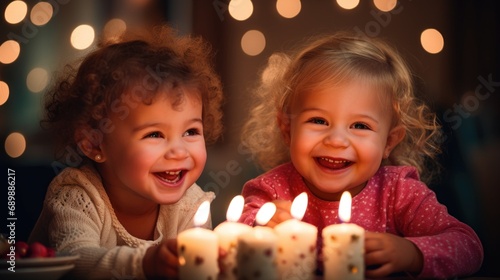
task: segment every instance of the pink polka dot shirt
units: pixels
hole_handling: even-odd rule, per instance
[[[424,266],[418,277],[427,278],[444,278],[469,275],[475,272],[480,268],[483,258],[483,250],[480,240],[472,229],[449,214],[446,207],[437,201],[435,193],[419,180],[418,174],[415,168],[406,166],[388,166],[380,168],[376,174],[369,180],[365,188],[352,199],[351,222],[363,227],[367,231],[391,233],[406,238],[414,243],[422,252],[424,259]],[[296,196],[303,192],[307,193],[309,197],[309,204],[303,220],[318,227],[319,238],[323,228],[331,224],[339,223],[338,212],[339,202],[322,200],[313,195],[305,184],[301,176],[290,162],[277,167],[264,174],[247,182],[243,187],[242,194],[245,198],[245,208],[240,221],[253,226],[257,211],[266,202],[279,199],[292,201]]]

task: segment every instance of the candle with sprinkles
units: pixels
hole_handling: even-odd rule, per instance
[[[212,280],[216,280],[219,272],[218,261],[219,250],[218,245],[218,237],[213,231],[199,227],[207,222],[210,211],[210,203],[206,200],[199,207],[194,217],[194,223],[195,227],[184,231],[179,234],[177,240],[177,245],[179,260],[179,278],[186,280],[197,279]]]
[[[277,243],[278,239],[273,228],[263,226],[270,220],[276,211],[276,206],[271,202],[266,202],[259,210],[256,217],[257,225],[251,231],[244,233],[238,237],[237,263],[238,279],[278,279],[278,272],[276,264]]]
[[[293,218],[276,225],[275,230],[278,236],[278,251],[277,262],[280,275],[279,279],[303,279],[301,280],[315,279],[316,255],[317,227],[301,221],[307,208],[308,198],[305,192],[295,198],[291,207],[291,214]]]
[[[244,205],[244,200],[243,196],[239,195],[233,198],[228,208],[226,215],[227,221],[220,224],[213,231],[218,235],[219,241],[219,247],[222,251],[220,262],[221,270],[219,275],[219,279],[237,279],[237,260],[236,260],[238,240],[237,239],[239,235],[252,230],[252,226],[237,222],[241,215]]]
[[[352,199],[350,193],[346,191],[342,195],[339,206],[339,217],[343,223],[331,225],[322,230],[323,246],[324,279],[344,279],[349,280],[360,279],[364,279],[364,229],[356,224],[349,223],[351,214],[351,207]]]

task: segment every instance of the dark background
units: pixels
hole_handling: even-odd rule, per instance
[[[227,11],[228,0],[156,1],[115,1],[51,0],[57,8],[51,21],[46,25],[29,29],[26,21],[12,26],[0,19],[0,43],[8,39],[9,34],[23,35],[30,40],[21,44],[21,55],[14,63],[6,65],[0,64],[0,79],[10,85],[10,99],[0,107],[0,157],[3,186],[7,185],[7,167],[16,171],[16,237],[20,240],[26,239],[40,211],[46,187],[55,174],[51,143],[39,126],[41,94],[31,93],[25,86],[26,74],[34,67],[44,66],[51,73],[66,63],[84,55],[86,51],[76,51],[69,46],[68,35],[74,27],[84,23],[94,25],[97,35],[110,18],[121,17],[128,25],[149,24],[167,21],[182,32],[200,35],[210,41],[216,52],[216,67],[222,78],[226,97],[225,112],[225,133],[223,139],[209,149],[209,157],[205,171],[198,183],[203,189],[216,192],[217,197],[211,206],[214,226],[224,220],[227,207],[232,197],[240,193],[242,184],[260,172],[240,147],[239,133],[247,113],[246,105],[250,99],[250,93],[267,58],[271,53],[289,49],[306,37],[339,30],[362,30],[367,34],[386,39],[398,48],[408,61],[419,78],[420,95],[438,112],[446,137],[440,162],[444,168],[437,181],[429,185],[453,215],[473,227],[481,238],[485,252],[484,264],[477,276],[500,276],[497,266],[500,262],[500,201],[500,188],[495,176],[500,170],[498,163],[500,156],[500,68],[500,2],[492,0],[464,1],[440,0],[398,1],[398,13],[381,13],[368,1],[362,1],[354,10],[343,10],[332,0],[303,0],[301,13],[293,19],[284,19],[276,12],[274,0],[253,0],[253,15],[245,21],[234,20]],[[240,41],[243,34],[250,29],[259,29],[266,36],[266,48],[258,56],[248,56],[241,51]],[[438,28],[445,40],[444,50],[438,54],[428,54],[419,44],[420,33],[427,28]],[[15,130],[24,134],[27,141],[26,153],[17,158],[9,158],[3,148],[4,139]],[[0,213],[6,226],[6,207]],[[0,6],[2,13],[9,2],[3,0]],[[7,186],[0,199],[6,204]],[[26,1],[29,8],[39,1]],[[3,225],[0,232],[8,233]]]

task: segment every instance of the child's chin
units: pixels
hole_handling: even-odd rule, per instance
[[[183,197],[185,190],[181,191],[179,189],[179,192],[168,194],[164,194],[155,201],[159,204],[172,204],[176,203]]]

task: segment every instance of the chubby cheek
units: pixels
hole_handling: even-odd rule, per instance
[[[358,157],[358,161],[361,162],[372,165],[378,168],[378,167],[382,160],[384,149],[383,145],[379,143],[367,141],[367,142],[357,146],[356,151]]]
[[[197,147],[196,148],[192,150],[191,154],[193,158],[195,166],[194,167],[199,173],[200,176],[205,166],[207,159],[207,154],[204,144],[203,146]]]
[[[290,145],[289,144],[290,150],[290,154],[293,155],[293,154],[300,155],[309,155],[318,141],[317,137],[313,133],[309,133],[305,131],[300,131],[298,130],[293,132],[296,132],[291,134]]]
[[[128,154],[124,153],[122,157],[117,159],[120,162],[116,162],[117,165],[121,165],[123,171],[121,175],[124,177],[128,177],[138,179],[141,177],[148,175],[150,170],[153,165],[151,158],[152,157],[145,153],[135,154]]]

